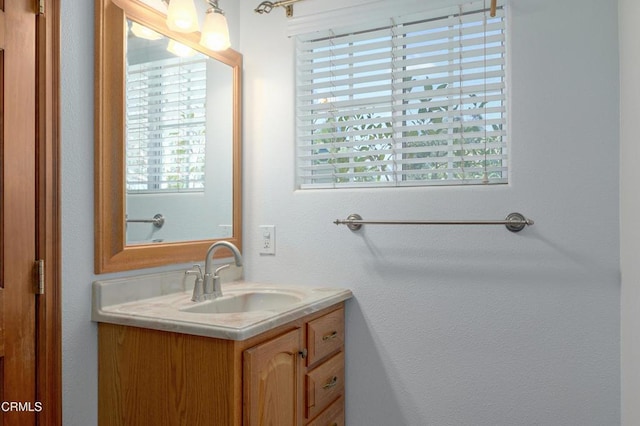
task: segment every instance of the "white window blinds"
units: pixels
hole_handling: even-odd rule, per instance
[[[360,186],[401,186],[500,183],[507,182],[506,100],[505,85],[505,29],[504,8],[500,2],[496,17],[489,17],[488,0],[461,4],[445,9],[417,13],[389,19],[383,24],[329,30],[297,35],[297,160],[298,180],[301,188]]]
[[[126,134],[126,184],[128,192],[155,192],[200,191],[204,189],[206,126],[206,57],[199,55],[184,59],[169,54],[168,57],[128,64],[126,76],[127,127]]]

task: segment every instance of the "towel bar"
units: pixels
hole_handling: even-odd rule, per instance
[[[336,219],[333,223],[337,225],[346,225],[350,230],[355,231],[359,230],[364,224],[379,225],[504,225],[510,232],[519,232],[527,226],[533,225],[534,221],[525,217],[521,213],[511,213],[503,220],[365,220],[358,214],[351,214],[345,219]]]

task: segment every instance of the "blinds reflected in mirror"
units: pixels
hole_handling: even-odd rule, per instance
[[[164,37],[159,40],[148,40],[130,36],[128,41],[126,75],[126,182],[127,192],[154,192],[203,191],[205,183],[206,103],[206,85],[207,57],[194,51],[191,57],[178,57],[166,50],[168,40]]]

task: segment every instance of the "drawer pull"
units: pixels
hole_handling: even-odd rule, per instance
[[[333,376],[324,386],[323,384],[323,389],[329,389],[337,385],[338,379],[338,377],[337,376]]]
[[[327,341],[333,339],[334,339],[338,336],[338,332],[337,331],[333,331],[333,332],[323,336],[322,339],[323,341]]]

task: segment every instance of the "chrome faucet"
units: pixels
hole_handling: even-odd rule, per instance
[[[236,267],[242,266],[242,257],[237,247],[231,243],[226,241],[218,241],[210,246],[206,254],[204,275],[203,277],[201,271],[187,271],[187,274],[193,274],[197,276],[192,298],[193,301],[200,301],[213,299],[222,296],[222,292],[219,272],[224,269],[228,268],[230,264],[222,265],[214,270],[213,260],[215,252],[222,247],[229,249],[234,255]]]

